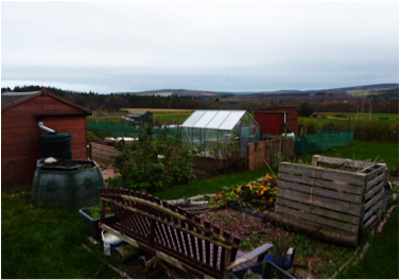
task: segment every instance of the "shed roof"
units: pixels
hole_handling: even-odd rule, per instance
[[[294,108],[299,108],[299,106],[295,105],[290,105],[286,106],[272,106],[263,108],[255,109],[254,112],[257,112],[265,110],[276,109]]]
[[[93,112],[89,109],[74,103],[55,94],[48,91],[43,87],[40,91],[20,92],[7,92],[1,93],[1,102],[2,112],[35,98],[42,95],[49,96],[67,104],[80,110],[84,113],[91,114]]]
[[[249,115],[252,118],[248,112],[244,110],[197,110],[180,126],[186,128],[198,128],[209,129],[228,130],[232,130],[235,126],[245,114]]]
[[[141,117],[148,113],[151,114],[153,114],[149,111],[142,110],[138,110],[132,113],[127,115],[126,117],[130,118],[135,117]]]
[[[1,106],[2,108],[9,104],[13,103],[17,101],[25,98],[29,96],[37,94],[42,91],[32,91],[28,92],[7,92],[1,93]]]

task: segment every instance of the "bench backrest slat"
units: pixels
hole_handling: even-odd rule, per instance
[[[204,244],[203,240],[199,239],[198,240],[198,244],[197,242],[198,250],[199,260],[204,263],[205,261],[205,256],[203,254],[203,248]],[[200,217],[196,216],[195,215],[194,219],[196,223],[200,223],[201,221]],[[204,232],[200,230],[197,230],[198,233],[203,234],[204,234]]]
[[[116,215],[119,221],[116,226],[127,234],[151,247],[161,251],[174,257],[181,261],[194,266],[215,277],[224,277],[225,262],[227,249],[232,262],[235,258],[240,239],[232,240],[232,236],[224,230],[221,237],[221,232],[220,228],[215,226],[211,227],[209,222],[201,222],[200,218],[184,210],[159,199],[146,194],[126,189],[116,189],[106,188],[100,190],[102,198],[109,205]]]

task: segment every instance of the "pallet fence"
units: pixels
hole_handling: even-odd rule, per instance
[[[279,174],[278,189],[275,210],[278,215],[295,219],[299,222],[327,230],[340,235],[349,236],[357,243],[359,231],[363,227],[367,229],[377,222],[382,213],[383,203],[384,185],[386,181],[386,168],[385,164],[319,156],[315,155],[311,166],[282,162],[279,168]]]
[[[271,166],[276,164],[285,159],[291,159],[294,155],[294,138],[288,138],[284,139],[274,139],[260,142],[250,143],[247,145],[248,165],[248,169],[251,170],[259,169],[265,167],[266,167],[265,161]]]
[[[100,162],[105,164],[109,164],[114,162],[114,159],[110,157],[112,156],[116,156],[120,155],[120,152],[113,146],[106,145],[92,142],[91,144],[90,142],[90,155],[91,159],[97,161],[95,162]]]

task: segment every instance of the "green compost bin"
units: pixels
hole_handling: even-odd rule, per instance
[[[42,151],[43,158],[51,157],[63,159],[72,159],[71,144],[71,140],[72,138],[70,133],[64,132],[57,132],[55,133],[47,133],[40,135],[39,139],[39,143]]]
[[[57,162],[50,164],[45,163],[45,159],[41,159],[37,161],[37,167],[34,178],[32,193],[32,199],[35,204],[42,203],[55,207],[62,206],[66,206],[72,211],[78,211],[79,209],[97,206],[100,202],[100,194],[99,189],[105,187],[104,180],[100,169],[96,162],[92,160],[72,160],[58,159]]]

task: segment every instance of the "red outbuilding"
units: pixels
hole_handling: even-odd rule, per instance
[[[280,135],[284,133],[285,123],[287,128],[297,136],[297,128],[298,106],[283,106],[279,107],[275,106],[276,107],[270,107],[254,110],[254,118],[260,126],[260,133],[265,134],[276,135]]]
[[[44,126],[60,132],[67,132],[72,136],[71,145],[72,159],[87,159],[87,149],[86,116],[91,115],[91,110],[73,103],[44,89],[33,92],[8,92],[2,93],[1,100],[2,111],[1,116],[1,148],[2,146],[1,157],[2,175],[1,179],[2,187],[14,186],[26,184],[32,184],[36,167],[37,160],[43,157],[38,140],[39,136],[48,132],[38,127],[41,121]]]

